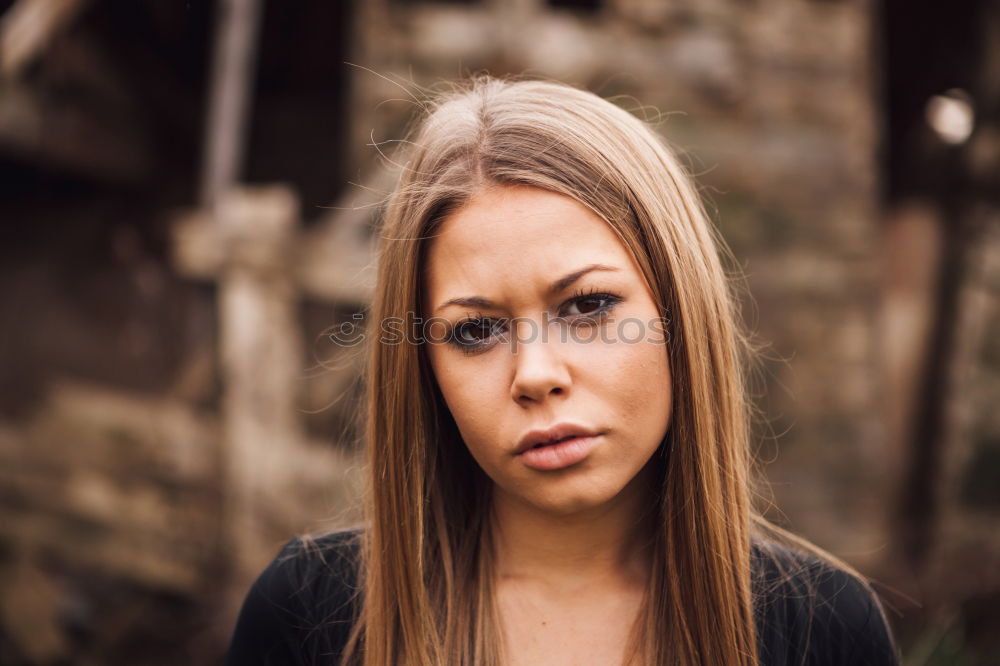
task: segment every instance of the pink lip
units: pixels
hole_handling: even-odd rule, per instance
[[[561,423],[549,428],[531,430],[522,437],[515,452],[525,465],[540,470],[551,470],[563,468],[576,463],[585,458],[598,443],[603,433],[575,424]],[[555,444],[547,444],[558,440],[566,440]],[[536,444],[545,444],[545,446],[533,448]]]

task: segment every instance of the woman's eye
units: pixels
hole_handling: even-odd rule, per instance
[[[564,310],[564,316],[591,316],[603,314],[610,310],[620,299],[610,294],[599,293],[580,296],[569,301]]]
[[[462,322],[454,327],[451,338],[455,344],[464,347],[473,347],[481,345],[490,339],[493,335],[497,334],[502,326],[502,320],[485,319],[470,319]]]
[[[572,310],[574,309],[578,312],[570,312],[570,314],[590,314],[597,310],[601,309],[606,299],[598,297],[589,296],[578,300],[571,304],[569,309]]]

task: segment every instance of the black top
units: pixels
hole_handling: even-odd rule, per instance
[[[336,665],[356,613],[358,528],[290,541],[253,584],[243,604],[228,653],[227,666],[275,666]],[[761,666],[793,665],[824,666],[872,666],[897,665],[899,661],[879,605],[869,587],[850,575],[810,555],[806,555],[769,543],[755,543],[752,559],[756,583],[756,615]]]

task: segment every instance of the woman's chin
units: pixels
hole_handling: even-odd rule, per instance
[[[586,517],[610,505],[620,492],[598,488],[592,482],[586,487],[549,488],[544,492],[537,492],[527,496],[519,495],[514,498],[516,504],[533,509],[539,513],[547,514],[555,518],[571,518],[575,516]]]

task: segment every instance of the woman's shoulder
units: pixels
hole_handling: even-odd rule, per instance
[[[356,616],[358,605],[358,567],[363,529],[354,528],[321,534],[300,536],[289,541],[253,583],[242,605],[227,655],[227,664],[298,664],[319,663],[320,657],[330,658],[342,649]]]
[[[871,586],[860,577],[816,555],[787,547],[769,540],[754,540],[752,551],[755,609],[762,664],[808,664],[812,665],[841,664],[880,666],[898,664],[899,660],[881,604]]]
[[[357,574],[363,530],[359,527],[320,534],[301,535],[290,540],[258,577],[251,590],[267,597],[270,601],[292,607],[303,606],[310,609],[320,608],[326,614],[338,611],[339,607],[331,607],[335,602],[342,606],[352,600],[358,590]]]

